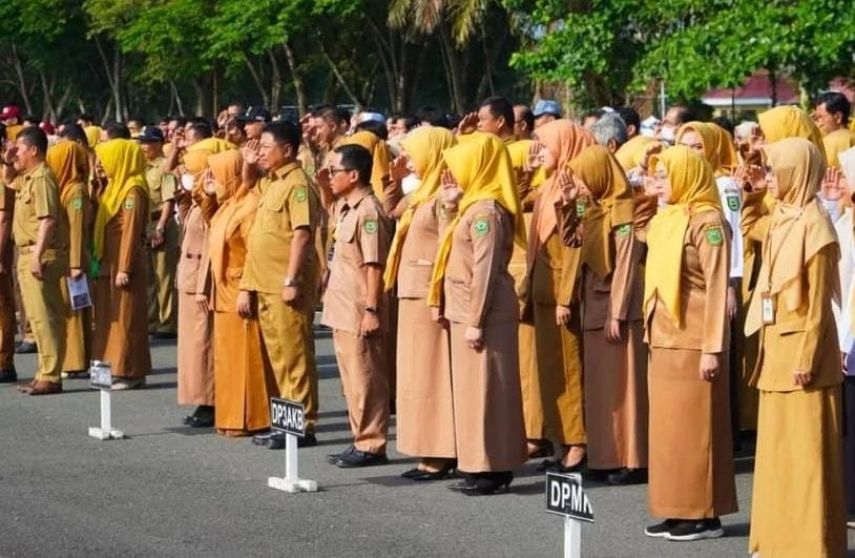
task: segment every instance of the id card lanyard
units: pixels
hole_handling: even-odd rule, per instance
[[[775,313],[773,301],[773,297],[771,292],[772,282],[772,272],[775,262],[783,247],[783,242],[776,252],[768,259],[769,263],[769,269],[765,291],[761,292],[761,298],[762,320],[764,325],[771,325],[775,323]],[[766,259],[771,249],[770,245],[771,229],[764,244],[764,259]]]

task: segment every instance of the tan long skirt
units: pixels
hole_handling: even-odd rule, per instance
[[[842,446],[840,386],[803,391],[783,392],[760,392],[759,420],[753,491],[749,553],[758,552],[762,558],[835,558],[845,556],[847,541],[842,464]]]
[[[125,288],[115,287],[113,277],[100,277],[95,283],[94,291],[95,325],[92,340],[92,358],[110,363],[113,377],[136,378],[143,377],[150,373],[152,368],[148,335],[146,285],[145,273],[138,273],[136,267],[130,275],[129,285]]]
[[[178,305],[178,338],[177,342],[178,356],[177,374],[178,380],[177,400],[179,405],[214,405],[214,384],[213,363],[211,353],[211,316],[209,312],[202,311],[195,299],[195,295],[179,292]]]
[[[649,505],[651,516],[678,519],[696,519],[717,517],[737,511],[729,407],[729,382],[726,358],[712,383],[699,378],[700,351],[656,348],[651,348],[648,379],[650,406],[649,431]]]
[[[454,432],[454,413],[451,380],[449,341],[449,332],[432,319],[431,312],[424,299],[398,299],[397,369],[397,451],[411,456],[451,458],[456,456]]]
[[[233,430],[251,432],[270,428],[269,399],[271,394],[278,395],[276,386],[268,359],[264,355],[260,329],[256,319],[245,320],[235,313],[217,311],[214,315],[214,329],[213,362],[216,388],[215,393],[215,425],[218,430]]]
[[[88,307],[75,311],[70,309],[70,301],[66,277],[62,278],[60,284],[63,300],[68,310],[66,321],[66,349],[62,368],[63,372],[76,372],[87,371],[89,367],[89,349],[91,345],[92,317],[92,308]]]
[[[520,323],[518,328],[519,342],[520,377],[526,437],[531,440],[539,440],[545,438],[543,408],[541,388],[537,365],[536,342],[535,327],[529,324]]]
[[[582,365],[582,345],[581,324],[578,305],[572,308],[571,324],[561,328],[555,324],[555,305],[535,304],[534,313],[536,336],[537,369],[539,375],[545,426],[548,433],[555,436],[563,445],[585,444],[587,440],[584,419]]]
[[[584,331],[585,407],[585,422],[588,436],[587,457],[589,466],[594,469],[641,468],[648,466],[648,431],[647,360],[646,346],[643,341],[643,325],[641,321],[633,321],[628,323],[624,333],[626,337],[620,344],[607,342],[603,329]]]
[[[463,336],[468,325],[451,322],[452,387],[454,396],[455,433],[459,470],[469,473],[496,471],[511,471],[521,466],[527,460],[527,453],[520,387],[517,336],[517,323],[488,324],[483,328],[484,348],[479,351],[472,350]]]

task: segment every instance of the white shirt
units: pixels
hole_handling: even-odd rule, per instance
[[[851,311],[854,296],[853,287],[853,275],[855,271],[855,238],[853,238],[853,220],[852,209],[847,209],[842,211],[833,222],[837,235],[840,248],[840,261],[838,266],[841,289],[842,309],[837,303],[833,303],[833,310],[837,327],[841,353],[850,353],[855,339],[852,334]],[[855,369],[850,372],[855,373]]]
[[[732,235],[731,248],[731,261],[729,278],[734,279],[743,278],[744,259],[743,248],[744,242],[740,224],[741,220],[742,198],[742,191],[734,180],[729,176],[716,177],[716,184],[719,192],[721,203],[725,218],[730,227]]]

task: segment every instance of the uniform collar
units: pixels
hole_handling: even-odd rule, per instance
[[[351,209],[356,207],[367,197],[373,193],[370,188],[366,187],[367,188],[363,188],[359,195],[354,194],[353,201],[351,204],[347,198],[343,198],[345,206]]]
[[[283,179],[289,174],[296,169],[300,167],[299,162],[295,161],[286,164],[271,172],[271,179],[276,180]]]
[[[25,172],[20,175],[22,179],[28,181],[34,178],[40,177],[44,175],[47,169],[45,162],[41,162]]]

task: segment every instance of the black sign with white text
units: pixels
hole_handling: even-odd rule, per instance
[[[300,437],[304,437],[306,432],[306,427],[304,417],[305,412],[304,407],[301,403],[283,399],[275,398],[270,398],[271,429]]]
[[[546,496],[547,512],[583,521],[594,522],[593,511],[589,500],[582,487],[582,477],[578,474],[560,474],[547,472],[546,477]]]
[[[111,367],[109,363],[95,360],[90,363],[90,387],[93,389],[110,390],[112,386],[112,380]]]

